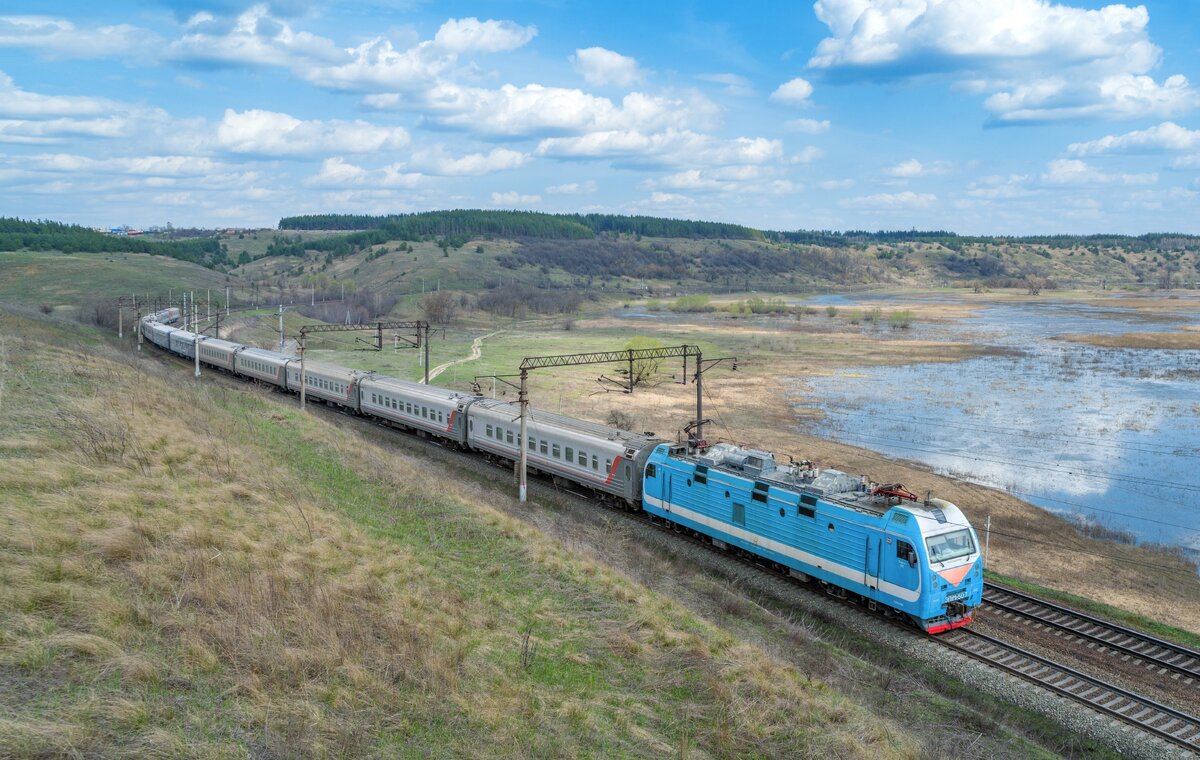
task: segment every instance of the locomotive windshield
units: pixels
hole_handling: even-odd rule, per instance
[[[926,542],[929,554],[930,562],[943,562],[969,555],[976,550],[969,530],[963,529],[955,531],[928,537]]]

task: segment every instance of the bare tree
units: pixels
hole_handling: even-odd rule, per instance
[[[460,303],[459,297],[448,291],[436,291],[425,296],[421,303],[422,309],[426,319],[431,323],[446,324],[452,321],[457,314]]]

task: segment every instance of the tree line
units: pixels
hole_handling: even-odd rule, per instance
[[[734,224],[640,216],[628,216],[601,214],[550,214],[535,212],[492,210],[450,210],[408,214],[386,215],[321,214],[282,218],[279,223],[280,230],[385,230],[392,234],[392,239],[428,239],[440,236],[569,239],[586,239],[605,234],[623,234],[653,237],[751,239],[763,239],[763,234],[757,230]]]
[[[43,220],[30,221],[13,218],[0,218],[0,250],[59,251],[63,253],[141,253],[166,256],[210,267],[226,262],[225,252],[218,240],[213,237],[166,241],[106,234],[84,227]]]

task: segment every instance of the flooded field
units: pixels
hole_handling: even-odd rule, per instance
[[[1200,351],[1108,348],[1054,339],[1064,335],[1112,335],[1139,331],[1160,332],[1200,324],[1200,302],[1185,298],[1175,307],[1150,313],[1107,303],[1103,306],[1062,300],[987,305],[969,318],[919,326],[931,335],[996,347],[994,353],[960,362],[843,369],[826,376],[797,379],[803,431],[923,463],[944,474],[1006,490],[1045,509],[1077,518],[1098,534],[1111,532],[1119,540],[1172,544],[1200,554]],[[823,296],[808,303],[854,307],[856,297]]]

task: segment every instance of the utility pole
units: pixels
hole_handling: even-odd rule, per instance
[[[989,514],[986,519],[985,536],[985,544],[983,558],[983,567],[986,571],[989,556],[990,540],[990,535],[991,515]]]
[[[731,361],[733,371],[738,367],[736,357],[725,357],[704,361],[700,347],[686,344],[681,346],[643,349],[627,349],[614,351],[533,357],[524,358],[519,367],[518,402],[520,406],[521,432],[518,482],[520,501],[525,502],[527,494],[527,444],[525,440],[528,414],[528,372],[533,369],[598,364],[620,363],[629,365],[631,374],[627,391],[631,393],[635,384],[632,375],[633,362],[641,360],[680,357],[684,360],[684,385],[687,381],[687,359],[695,356],[696,367],[693,379],[697,386],[696,419],[683,428],[689,433],[689,441],[694,440],[698,446],[702,441],[703,426],[707,421],[703,417],[701,377],[705,371],[725,361]],[[492,376],[494,397],[497,376]]]
[[[525,503],[527,499],[527,456],[528,448],[527,443],[528,395],[527,381],[528,377],[528,370],[521,368],[518,401],[520,408],[520,423],[518,441],[518,446],[520,450],[519,475],[519,503]]]
[[[226,317],[228,318],[230,314],[230,286],[227,285],[225,291],[226,289],[225,307],[226,305]]]
[[[195,365],[194,376],[199,378],[201,373],[200,366],[200,355],[201,337],[194,323],[198,323],[198,306],[193,302],[193,315],[195,318],[193,327],[194,343],[194,353]]]
[[[206,313],[206,319],[211,319],[211,288],[207,288]]]
[[[300,408],[302,412],[306,410],[306,377],[305,354],[305,331],[302,326],[299,338],[300,370]]]
[[[284,338],[283,315],[283,309],[281,303],[278,308],[278,319],[279,325],[278,329],[279,333],[279,351],[281,355],[284,351],[284,345],[285,343]]]

